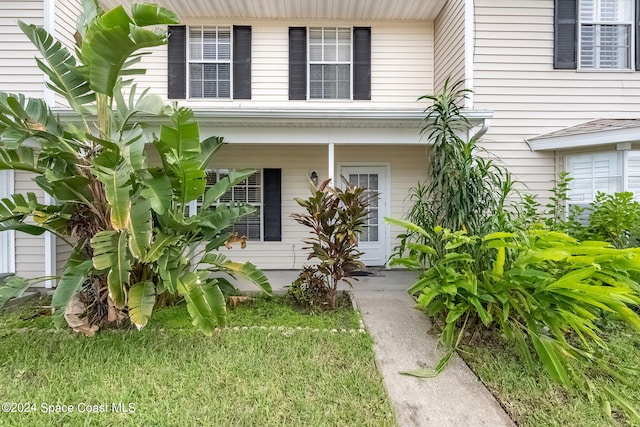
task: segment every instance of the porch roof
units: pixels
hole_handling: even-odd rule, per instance
[[[356,21],[361,20],[434,20],[447,0],[379,0],[375,1],[367,0],[156,0],[155,3],[168,8],[178,14],[181,19],[190,18],[205,18],[210,17],[218,19],[293,19],[298,20],[311,19]],[[99,0],[105,8],[111,8],[122,4],[127,8],[138,0]]]
[[[633,119],[598,119],[545,134],[533,137],[526,140],[533,151],[540,150],[554,150],[586,147],[610,144],[640,142],[640,119],[635,118]]]

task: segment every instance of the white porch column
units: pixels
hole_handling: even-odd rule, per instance
[[[0,232],[0,273],[4,273],[15,272],[15,233],[12,229],[8,231]],[[14,192],[14,170],[2,170],[0,173],[0,199],[7,197]]]
[[[45,232],[44,236],[45,252],[45,276],[52,277],[57,275],[57,247],[56,236],[50,232]],[[56,278],[51,278],[45,281],[45,288],[53,288],[57,283]],[[44,198],[44,203],[49,205],[55,202],[53,198],[49,194],[45,193]]]
[[[329,143],[328,146],[328,176],[331,180],[331,186],[336,185],[335,180],[335,148],[334,143]]]

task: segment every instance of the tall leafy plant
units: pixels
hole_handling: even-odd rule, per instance
[[[235,263],[215,251],[229,238],[227,229],[237,219],[254,211],[251,206],[231,204],[209,209],[230,188],[248,177],[253,171],[232,172],[205,192],[205,169],[224,141],[219,137],[201,138],[192,110],[165,105],[160,97],[127,85],[126,76],[145,71],[132,68],[139,61],[142,49],[165,44],[168,36],[161,26],[178,22],[170,10],[150,4],[133,4],[130,16],[122,6],[103,12],[96,0],[84,0],[84,11],[79,20],[75,55],[42,28],[20,22],[20,27],[43,56],[38,65],[50,79],[49,87],[67,100],[75,115],[71,123],[63,123],[41,99],[29,99],[19,94],[0,93],[0,168],[32,172],[36,184],[58,202],[51,205],[42,204],[33,193],[13,195],[0,201],[0,230],[16,230],[36,235],[49,231],[73,245],[73,252],[67,261],[53,297],[56,320],[60,322],[66,307],[79,296],[87,309],[87,322],[98,326],[126,316],[139,328],[144,327],[151,315],[157,295],[167,291],[185,297],[194,325],[210,334],[217,325],[224,325],[225,301],[219,286],[224,280],[218,273],[241,274],[269,293],[267,277],[250,263]],[[0,307],[10,298],[20,294],[30,283],[27,279],[16,277],[8,280],[0,290]],[[158,134],[150,139],[144,128],[146,119],[155,117],[164,121]],[[158,166],[148,165],[146,150],[155,150],[162,163]],[[201,210],[185,217],[189,204],[202,197]],[[192,253],[200,245],[205,247],[201,253]]]
[[[308,260],[316,259],[318,264],[306,268],[298,279],[318,288],[317,280],[322,280],[327,290],[327,303],[329,310],[336,307],[337,287],[340,280],[352,285],[347,278],[349,273],[364,266],[359,260],[362,253],[358,248],[358,234],[364,231],[368,214],[367,209],[370,200],[365,188],[355,186],[345,182],[346,189],[335,188],[330,186],[330,180],[326,180],[317,188],[310,182],[311,196],[306,199],[295,199],[305,212],[292,214],[293,218],[299,223],[309,228],[312,236],[304,241],[308,246],[303,249],[309,250]]]
[[[609,366],[606,356],[607,344],[600,329],[601,320],[605,312],[616,315],[640,331],[640,315],[632,310],[640,305],[640,253],[633,249],[618,250],[603,242],[580,242],[564,233],[541,229],[513,233],[497,232],[480,237],[438,227],[434,230],[446,247],[444,255],[420,276],[409,292],[417,296],[417,303],[441,326],[440,340],[448,351],[434,371],[416,371],[413,375],[432,376],[444,369],[468,328],[481,326],[495,328],[511,342],[530,367],[539,362],[552,378],[567,387],[580,387],[586,390],[592,389],[590,368],[593,364],[615,380],[624,381],[624,367]],[[412,242],[408,257],[392,262],[420,269],[420,253],[436,251],[431,247]],[[621,396],[610,390],[604,390],[604,394],[639,422],[638,412]],[[387,219],[392,223],[423,235],[431,234],[417,225],[401,220]],[[467,251],[471,247],[478,247],[480,255],[488,260],[491,268],[479,269],[475,259],[478,254]]]
[[[447,80],[440,94],[422,96],[418,99],[432,103],[425,109],[424,126],[421,131],[431,145],[428,149],[428,179],[411,190],[410,199],[411,206],[407,220],[421,226],[429,234],[423,235],[407,229],[400,236],[400,244],[395,251],[395,256],[404,253],[410,242],[415,241],[434,246],[435,254],[424,254],[423,266],[435,262],[442,254],[443,248],[437,247],[439,239],[430,232],[437,226],[457,230],[465,230],[471,234],[483,235],[498,229],[512,229],[512,211],[510,207],[509,197],[515,194],[515,181],[507,170],[492,159],[478,144],[479,136],[467,137],[472,127],[460,106],[471,91],[463,88],[463,81],[452,84]]]

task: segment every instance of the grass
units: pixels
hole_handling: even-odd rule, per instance
[[[0,315],[0,387],[3,402],[34,403],[36,411],[31,413],[4,413],[0,415],[0,425],[95,425],[114,426],[235,425],[392,426],[395,421],[378,372],[374,363],[371,337],[359,332],[330,332],[330,329],[359,327],[358,316],[346,307],[330,315],[307,316],[289,307],[283,299],[277,298],[271,301],[260,299],[230,312],[230,326],[286,326],[282,329],[225,329],[208,338],[193,329],[183,307],[159,310],[152,323],[142,331],[102,331],[92,338],[84,338],[66,331],[52,332],[49,317],[30,318],[40,300]],[[42,405],[71,405],[75,412],[46,414]],[[135,412],[114,412],[119,403]],[[87,408],[107,410],[102,413],[78,412]],[[323,328],[316,331],[298,328]]]
[[[542,369],[529,370],[511,347],[499,337],[491,334],[484,334],[478,343],[464,346],[461,356],[491,391],[520,427],[567,426],[596,427],[629,425],[629,419],[613,404],[610,418],[598,399],[590,399],[586,393],[575,390],[567,391],[552,381]],[[633,366],[637,370],[624,373],[635,386],[629,387],[599,375],[596,367],[592,368],[595,386],[593,392],[595,397],[604,386],[608,386],[624,397],[638,408],[640,403],[640,370],[640,333],[617,321],[612,321],[603,328],[605,339],[609,346],[609,365]]]

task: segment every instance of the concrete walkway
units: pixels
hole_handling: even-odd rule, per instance
[[[394,409],[399,426],[468,427],[490,426],[494,427],[515,426],[491,394],[457,355],[451,361],[445,371],[435,378],[424,379],[400,374],[401,371],[435,367],[443,353],[437,346],[437,337],[428,333],[432,325],[423,313],[414,309],[415,304],[406,291],[415,279],[414,273],[403,271],[382,271],[378,277],[360,277],[351,291],[354,300],[361,312],[366,327],[373,338],[376,362]],[[281,290],[298,276],[296,271],[266,271],[274,290]]]

